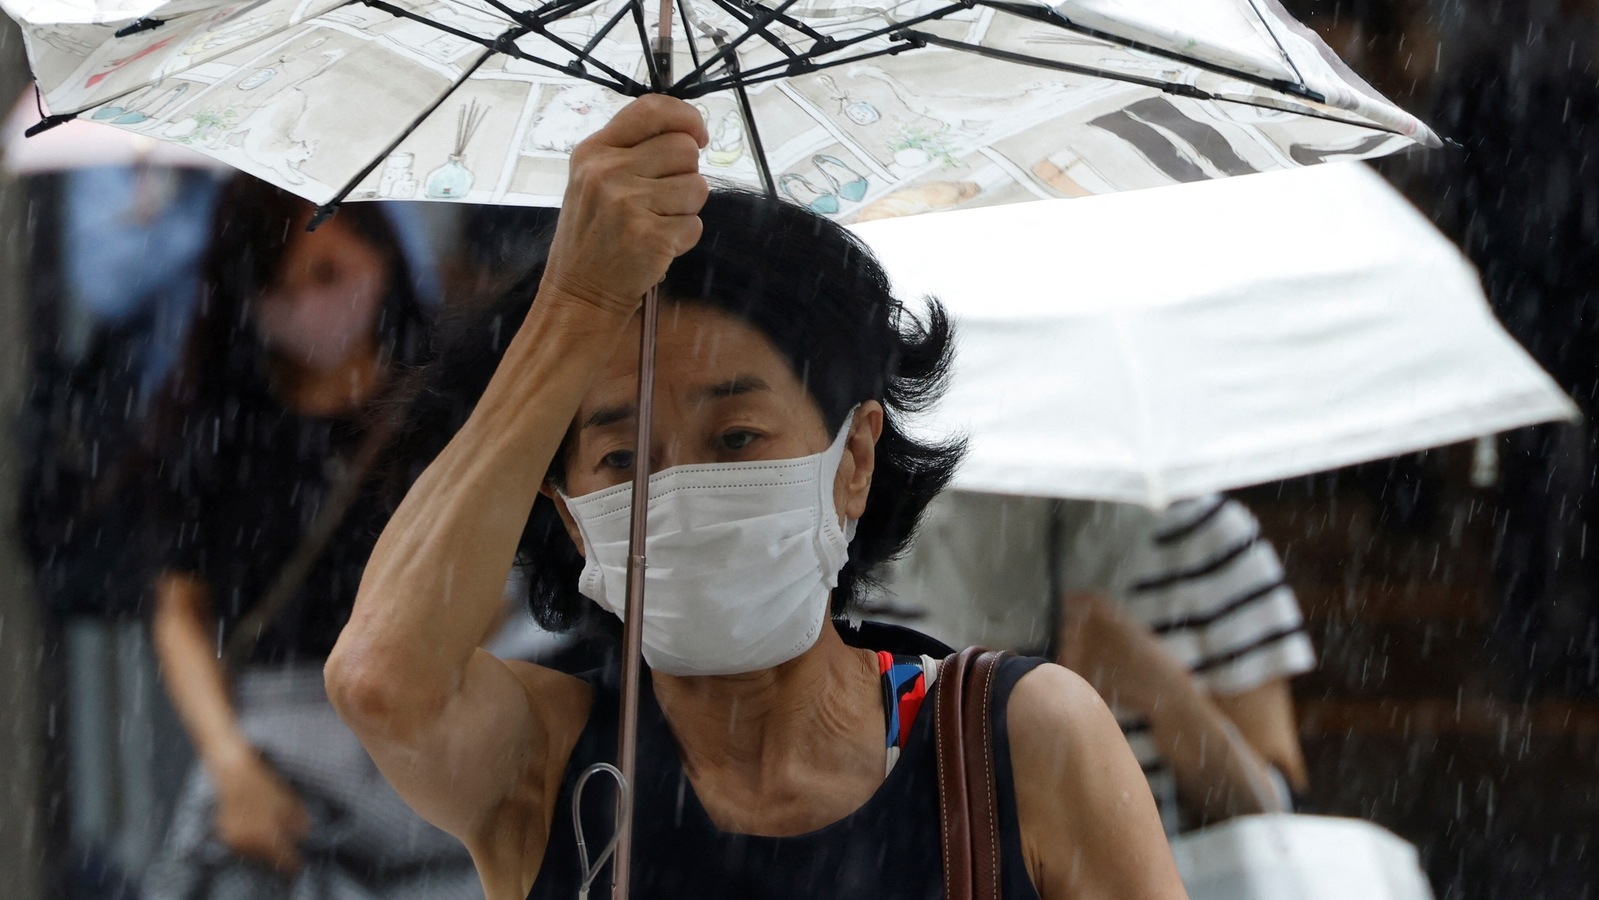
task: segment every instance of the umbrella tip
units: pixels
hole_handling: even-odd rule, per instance
[[[320,206],[315,209],[306,226],[306,232],[312,232],[338,212],[339,203],[332,203]]]
[[[114,32],[114,37],[123,38],[159,27],[165,24],[166,20],[152,17],[142,17]]]
[[[30,138],[77,118],[77,112],[68,114],[48,115],[43,116],[40,121],[24,130],[24,138]]]

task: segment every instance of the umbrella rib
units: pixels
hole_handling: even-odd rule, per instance
[[[815,42],[823,44],[834,43],[835,39],[831,38],[799,19],[782,12],[778,12],[775,17],[776,21],[804,34]],[[712,0],[718,5],[731,12],[735,9],[722,0]]]
[[[906,29],[930,20],[934,20],[967,8],[963,3],[955,3],[901,22],[896,22],[863,34],[842,40],[829,38],[826,45],[814,47],[798,61],[776,61],[743,71],[746,85],[771,80],[766,74],[779,69],[781,78],[793,74],[800,74],[884,55],[881,51],[831,62],[817,62],[818,58],[825,54],[833,54],[866,41],[886,36],[894,40],[905,40],[897,35]],[[897,53],[912,46],[907,44],[890,52]]]
[[[411,121],[392,142],[342,188],[328,203],[320,205],[314,213],[307,229],[312,230],[332,215],[347,196],[408,137],[463,85],[497,51],[489,49],[463,71],[458,79],[418,116]],[[524,33],[525,26],[506,32],[501,41],[507,43]]]
[[[506,11],[511,15],[520,19],[526,19],[530,25],[536,22],[546,24],[564,16],[575,10],[598,2],[598,0],[552,0],[535,10],[523,11],[511,10],[498,0],[484,0],[492,5]]]
[[[703,31],[709,31],[693,17],[687,5],[686,0],[674,0],[678,9],[679,13],[685,24],[686,42],[691,59],[696,67],[701,63],[700,53],[688,25]]]
[[[798,0],[782,0],[778,7],[768,9],[759,17],[753,20],[755,24],[751,25],[750,29],[736,36],[728,43],[682,78],[677,84],[684,85],[702,78],[710,68],[734,53],[741,44],[755,34],[757,30],[762,30],[779,15],[798,2]]]
[[[911,40],[999,60],[1076,74],[1125,82],[1160,90],[1167,93],[1203,100],[1217,100],[1215,96],[1199,88],[1189,85],[1171,83],[1129,74],[1113,72],[1069,63],[1029,56],[1025,54],[991,48],[950,39],[922,31],[906,31],[906,35]]]
[[[649,38],[641,0],[628,0],[625,9],[631,11],[639,39],[641,51],[649,76],[652,89],[658,91],[665,90],[663,75],[658,66],[656,56]]]
[[[627,13],[632,4],[628,6],[621,8],[597,31],[595,35],[582,49],[582,53],[585,57],[589,56],[602,40],[609,36],[616,26]]]
[[[709,82],[702,82],[683,91],[681,95],[684,99],[691,99],[726,89],[779,81],[793,74],[788,66],[780,66],[780,71],[771,72],[772,66],[763,66],[758,71],[765,73],[751,78],[749,72]],[[917,43],[907,40],[891,46],[849,57],[840,58],[818,63],[808,60],[803,61],[807,72],[821,71],[849,64],[902,53],[917,48]]]
[[[733,89],[745,126],[747,135],[751,140],[754,162],[768,197],[774,200],[778,198],[776,186],[766,155],[764,144],[756,124],[752,106],[744,83],[737,80],[739,72],[736,54],[729,56],[726,64],[733,80]],[[724,37],[719,33],[712,37],[718,47],[723,46]]]
[[[157,84],[169,78],[215,60],[229,51],[224,50],[196,60],[181,70],[166,73],[159,77],[149,79],[130,86],[123,92],[82,106],[75,110],[48,116],[25,131],[25,137],[30,137],[72,120],[85,112],[99,108]],[[275,28],[261,35],[260,39],[277,36],[295,25],[291,24]],[[198,15],[200,10],[171,15],[163,22],[169,22]],[[345,0],[337,9],[357,3],[362,0]]]
[[[777,21],[806,35],[817,43],[826,44],[834,43],[835,40],[802,21],[785,13],[777,16]]]
[[[573,55],[574,62],[566,66],[554,65],[524,54],[508,53],[516,58],[539,62],[568,74],[604,85],[625,95],[636,96],[648,92],[648,88],[611,66],[589,55],[588,51],[547,30],[550,23],[586,6],[594,5],[600,0],[557,0],[531,12],[514,10],[499,0],[484,0],[519,24]],[[617,84],[611,84],[581,75],[584,64],[592,64],[616,80]]]
[[[766,27],[772,20],[760,25],[751,25],[756,19],[725,0],[710,0],[716,5],[743,24],[772,47],[791,59],[799,59],[802,55],[797,52],[786,42],[769,32]],[[724,46],[723,42],[718,42],[718,47]]]
[[[529,54],[514,45],[514,41],[537,29],[533,25],[524,23],[492,40],[443,24],[396,6],[383,0],[359,0],[364,4],[472,42],[498,53],[548,68],[569,76],[591,82],[626,95],[635,95],[646,91],[643,86],[602,63],[595,62],[595,66],[617,80],[607,81],[588,74],[581,64],[581,56],[575,63],[564,65]]]
[[[1263,14],[1255,0],[1249,0],[1250,6],[1260,21],[1262,26],[1272,38],[1278,49],[1284,61],[1294,73],[1302,86],[1305,80],[1301,72],[1274,29],[1271,26],[1269,18]]]
[[[975,4],[1107,42],[1120,47],[1183,63],[1197,68],[1319,103],[1326,103],[1326,97],[1301,83],[1249,74],[1141,42],[1128,39],[1075,23],[1051,9],[1038,8],[999,0],[971,0]],[[1098,70],[1086,69],[1082,71],[1100,74]]]

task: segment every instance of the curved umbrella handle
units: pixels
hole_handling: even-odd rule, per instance
[[[582,874],[577,900],[588,900],[591,886],[603,866],[615,853],[622,836],[620,829],[614,829],[610,839],[591,864],[584,832],[581,813],[581,802],[584,789],[591,777],[597,774],[610,775],[618,785],[618,803],[620,808],[630,802],[630,786],[620,770],[609,763],[596,763],[584,770],[574,785],[572,803],[573,826]]]

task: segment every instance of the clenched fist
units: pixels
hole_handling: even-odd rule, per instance
[[[547,298],[590,305],[597,311],[631,316],[647,290],[661,281],[672,261],[698,243],[702,228],[698,215],[710,188],[698,169],[699,152],[709,140],[700,112],[686,102],[661,95],[648,95],[631,102],[604,127],[573,149],[569,181],[540,292]]]

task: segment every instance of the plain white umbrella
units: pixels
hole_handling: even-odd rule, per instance
[[[938,214],[855,226],[903,292],[935,294],[957,319],[958,355],[949,395],[922,427],[941,433],[966,432],[972,444],[954,486],[972,491],[1130,502],[1160,507],[1176,500],[1435,447],[1534,423],[1576,417],[1576,408],[1498,324],[1485,301],[1476,272],[1454,245],[1380,177],[1358,162],[1263,174],[1140,192]]]

